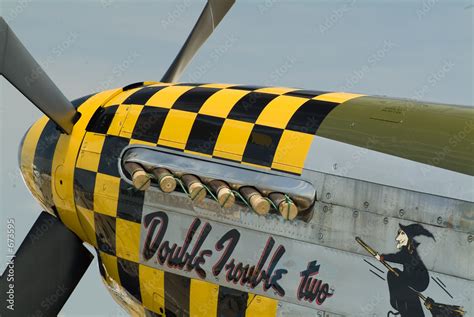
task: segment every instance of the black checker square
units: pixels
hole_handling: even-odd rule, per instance
[[[120,185],[118,201],[117,210],[117,217],[123,219],[134,222],[139,223],[141,222],[143,209],[144,197],[144,191],[140,191],[136,189],[131,185],[121,179],[120,181]]]
[[[54,153],[61,134],[57,126],[53,121],[49,120],[42,131],[38,141],[34,155],[33,167],[35,171],[39,176],[37,180],[41,192],[44,199],[44,203],[50,206],[54,205],[51,182],[53,159]]]
[[[275,153],[279,142],[281,137],[284,130],[266,126],[259,125],[255,125],[252,130],[243,155],[242,161],[263,166],[271,167]]]
[[[166,316],[188,316],[187,312],[189,312],[190,296],[191,278],[164,271],[164,282],[165,296],[164,301],[166,309]]]
[[[141,301],[141,296],[139,278],[139,264],[122,258],[117,258],[117,264],[120,281],[120,283],[136,300]]]
[[[255,92],[250,92],[237,101],[235,105],[232,108],[227,118],[246,122],[255,123],[258,117],[263,110],[267,105],[270,102],[279,95],[274,94],[261,93]]]
[[[186,146],[186,150],[202,153],[208,154],[212,155],[216,142],[225,119],[206,115],[198,114],[193,124]]]
[[[170,110],[164,108],[149,106],[144,106],[138,118],[136,123],[131,138],[154,143],[157,143],[160,134],[167,115]]]
[[[107,107],[99,107],[94,114],[86,127],[86,131],[98,133],[102,134],[106,134],[111,124],[116,112],[118,108],[118,105],[115,105]]]
[[[267,86],[253,85],[237,85],[235,86],[227,87],[227,88],[239,90],[246,90],[251,91],[260,89],[265,88],[267,88]]]
[[[172,107],[174,109],[192,112],[197,113],[208,98],[216,92],[222,89],[218,88],[194,87],[183,94],[176,100]]]
[[[109,175],[119,177],[118,164],[119,156],[124,147],[128,146],[130,139],[116,136],[107,135],[104,142],[99,163],[98,172]]]
[[[94,215],[95,230],[98,249],[108,254],[115,255],[116,251],[116,218],[103,214],[95,212]]]
[[[310,99],[326,93],[328,93],[324,91],[320,91],[308,90],[298,89],[300,90],[296,90],[285,93],[284,95],[298,97],[306,98]]]
[[[326,117],[338,104],[338,103],[331,102],[311,99],[304,103],[293,115],[290,119],[286,127],[286,129],[310,134],[314,135],[323,121]]]
[[[55,150],[57,144],[59,140],[61,133],[56,124],[52,120],[48,120],[38,140],[34,155],[34,169],[39,172],[40,175],[52,175],[52,163]]]
[[[238,290],[230,288],[223,286],[219,287],[218,297],[217,312],[216,316],[237,317],[244,317],[246,310],[248,306],[248,293]]]
[[[152,86],[150,87],[145,87],[138,90],[132,94],[122,103],[127,104],[145,105],[146,103],[154,94],[167,86]]]
[[[76,205],[86,208],[90,210],[93,210],[94,193],[96,177],[96,173],[91,171],[86,170],[79,168],[75,168],[74,175],[74,191],[75,201]]]

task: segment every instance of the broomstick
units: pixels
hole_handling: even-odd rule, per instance
[[[407,287],[414,292],[424,303],[426,307],[431,313],[433,317],[459,317],[464,316],[464,311],[462,307],[454,305],[450,305],[437,303],[432,299],[423,295],[423,294],[417,291],[410,286]],[[356,236],[355,240],[370,254],[375,257],[378,253],[372,248],[368,245],[360,238]],[[384,260],[379,260],[387,269],[398,277],[399,277],[399,273],[395,270]]]

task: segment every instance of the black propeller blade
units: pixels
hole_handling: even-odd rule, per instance
[[[8,265],[0,280],[0,291],[1,297],[0,316],[56,316],[59,312],[79,282],[92,261],[93,256],[83,245],[81,240],[61,223],[59,219],[43,211],[36,221],[18,250],[12,264]]]
[[[79,114],[59,89],[43,70],[15,35],[3,18],[0,17],[0,73],[27,98],[38,108],[60,127],[63,131],[69,134],[72,130],[73,125],[78,118]]]
[[[180,51],[161,80],[163,82],[176,82],[179,78],[186,67],[192,59],[197,51],[212,33],[235,2],[235,0],[208,0],[199,18],[194,27]]]

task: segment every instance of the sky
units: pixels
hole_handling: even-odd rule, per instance
[[[401,1],[365,1],[359,0],[337,1],[270,0],[238,1],[183,74],[181,82],[215,82],[285,86],[319,90],[352,92],[408,98],[473,106],[473,21],[474,5],[473,1],[433,0]],[[192,0],[162,1],[121,1],[115,0],[79,1],[1,0],[0,5],[1,14],[30,52],[69,99],[139,81],[159,81],[183,43],[204,6],[204,1]],[[7,218],[14,217],[16,224],[16,241],[18,246],[42,209],[27,191],[18,171],[17,154],[20,140],[30,125],[41,116],[40,112],[7,82],[0,79],[0,165],[2,177],[0,181],[0,237],[6,236]],[[125,314],[108,294],[100,279],[97,264],[95,260],[61,312],[62,316],[116,316]],[[6,253],[6,246],[2,243],[0,249],[3,258]]]

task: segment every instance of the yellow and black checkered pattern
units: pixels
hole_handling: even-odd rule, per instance
[[[306,156],[316,131],[327,114],[341,102],[359,96],[345,93],[327,93],[286,88],[268,88],[215,84],[192,85],[188,84],[171,85],[159,83],[128,90],[110,100],[92,119],[87,131],[103,135],[119,137],[123,140],[107,140],[106,142],[125,142],[167,147],[190,153],[229,160],[262,168],[271,169],[297,174],[301,174]]]
[[[121,284],[134,299],[143,306],[143,314],[150,316],[194,316],[198,317],[221,316],[272,317],[276,316],[278,304],[276,300],[253,294],[221,286],[204,281],[180,276],[130,261],[101,254],[102,262],[107,269],[110,277]],[[104,260],[109,262],[104,264]]]
[[[229,307],[246,312],[245,316],[275,316],[278,301],[198,280],[194,280],[158,270],[139,264],[140,225],[144,196],[119,178],[118,157],[123,148],[131,143],[166,147],[185,152],[237,162],[254,166],[297,174],[301,173],[308,150],[320,124],[331,110],[341,103],[358,96],[344,93],[328,93],[273,87],[240,86],[223,84],[189,84],[139,83],[121,89],[106,91],[72,101],[82,114],[71,135],[60,134],[53,123],[44,116],[34,124],[23,141],[21,156],[22,172],[31,191],[45,206],[58,215],[63,222],[83,239],[96,247],[107,274],[126,289],[131,295],[145,306],[148,314],[159,315],[166,311],[177,314],[182,311],[192,316],[230,315]]]
[[[32,125],[25,135],[20,145],[20,154],[19,163],[26,183],[32,194],[51,212],[51,208],[55,205],[53,197],[53,184],[52,180],[53,172],[53,160],[56,148],[60,138],[61,133],[54,122],[43,116]],[[93,95],[90,95],[70,101],[76,109]]]
[[[254,166],[297,174],[301,173],[307,153],[318,127],[329,112],[340,103],[357,95],[327,93],[292,89],[214,84],[172,84],[157,83],[144,86],[129,86],[111,98],[95,112],[88,125],[77,160],[74,175],[75,202],[79,217],[90,243],[97,248],[107,273],[148,309],[150,313],[186,312],[193,316],[230,315],[225,310],[232,307],[246,311],[246,316],[272,316],[276,314],[277,301],[239,291],[161,271],[139,264],[140,226],[144,195],[119,178],[118,159],[123,148],[130,144],[141,144],[166,147],[185,152],[238,162]],[[247,305],[254,299],[258,301],[258,305]],[[226,301],[233,301],[230,306]]]
[[[231,315],[229,307],[246,311],[246,316],[275,316],[278,301],[161,271],[139,264],[140,227],[144,197],[143,192],[138,191],[121,179],[118,172],[119,156],[124,147],[130,144],[140,144],[165,147],[189,153],[233,161],[258,167],[300,174],[308,151],[317,129],[328,113],[340,103],[357,95],[327,93],[292,89],[214,84],[171,84],[157,83],[146,85],[132,85],[113,95],[94,113],[88,124],[77,159],[74,172],[74,197],[78,216],[89,242],[97,248],[108,275],[125,288],[131,295],[145,306],[149,314],[162,314],[166,311],[177,314],[182,312],[195,316]],[[256,305],[249,304],[255,299],[260,304]]]

